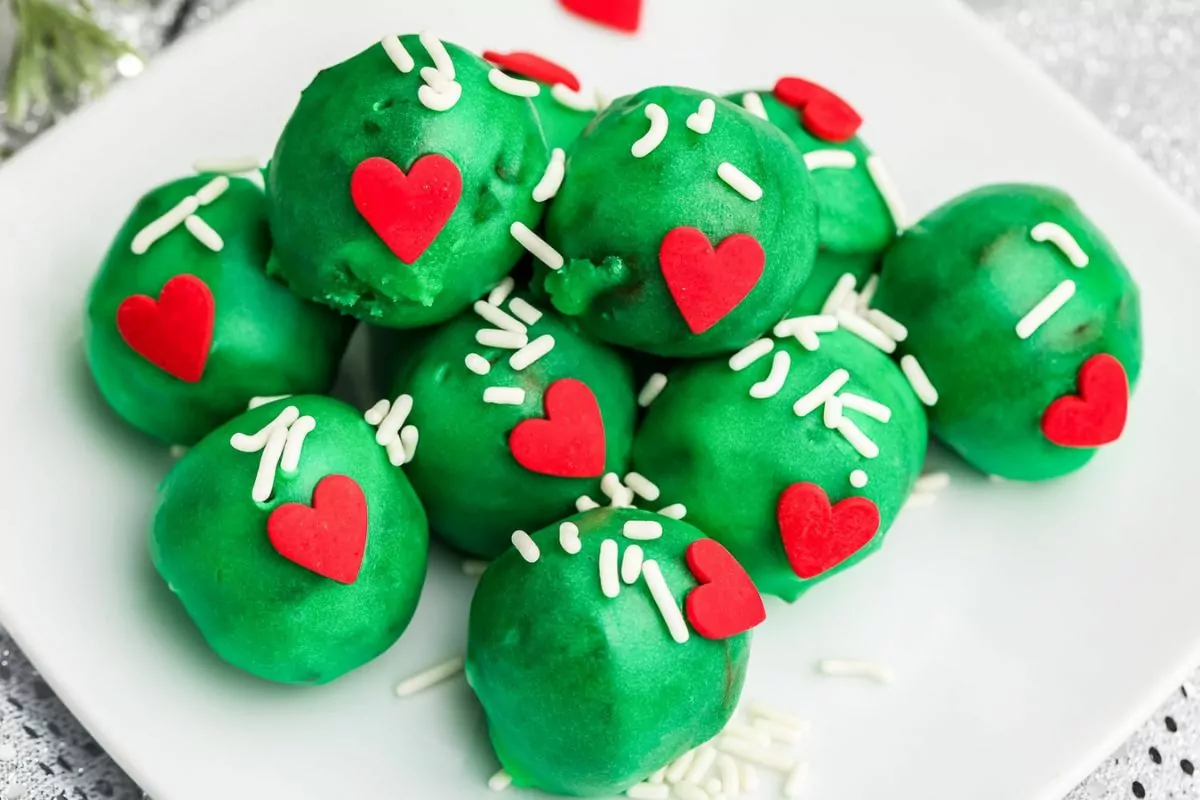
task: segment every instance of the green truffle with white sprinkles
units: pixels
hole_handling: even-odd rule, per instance
[[[882,340],[867,341],[826,315],[786,319],[774,328],[775,338],[763,337],[728,359],[689,362],[670,371],[635,438],[633,464],[637,473],[657,485],[659,500],[683,510],[687,520],[730,549],[764,592],[792,601],[817,582],[855,564],[878,547],[915,484],[924,460],[928,435],[924,410],[899,368],[880,347]]]
[[[863,121],[853,107],[835,93],[815,83],[798,77],[781,77],[772,91],[738,92],[728,98],[776,125],[800,150],[811,175],[819,209],[819,248],[814,269],[791,311],[793,315],[815,314],[826,310],[825,303],[841,276],[852,275],[860,291],[877,268],[881,255],[895,238],[897,230],[905,225],[903,204],[881,158],[873,153],[858,134]]]
[[[778,128],[727,101],[695,89],[658,86],[615,101],[590,124],[568,154],[564,181],[547,214],[545,241],[531,242],[545,291],[559,312],[578,319],[583,331],[600,339],[654,355],[693,357],[733,351],[751,341],[788,313],[812,269],[817,247],[817,210],[812,184],[799,151]]]
[[[909,229],[885,255],[875,305],[908,326],[908,338],[901,343],[902,365],[922,389],[933,433],[977,469],[1003,478],[1034,481],[1058,477],[1083,467],[1101,449],[1117,441],[1125,429],[1130,395],[1143,365],[1139,289],[1112,245],[1066,193],[1048,187],[1012,184],[981,187],[946,203]]]
[[[280,275],[297,293],[382,326],[408,328],[431,325],[454,316],[511,270],[523,253],[521,242],[540,221],[545,197],[537,190],[553,167],[533,106],[518,82],[467,50],[427,34],[388,37],[353,58],[322,71],[307,88],[277,144],[267,177],[271,229],[275,238]]]
[[[553,155],[568,150],[597,113],[597,102],[595,94],[586,92],[573,72],[558,64],[533,53],[523,52],[501,53],[487,50],[482,56],[498,68],[505,76],[516,77],[516,81],[505,81],[504,77],[489,74],[490,79],[506,84],[519,92],[530,96],[535,107],[542,129]],[[561,163],[557,173],[561,180]]]
[[[506,280],[471,309],[418,342],[401,342],[393,352],[376,355],[377,384],[385,386],[406,415],[401,421],[392,414],[384,431],[420,438],[422,448],[415,458],[404,452],[405,470],[426,507],[433,531],[461,551],[491,559],[507,549],[514,528],[536,529],[575,512],[579,497],[596,494],[606,473],[624,474],[631,449],[636,412],[632,367],[614,350],[579,334],[570,321],[512,291],[512,280]],[[375,340],[401,332],[382,332]]]
[[[266,273],[271,247],[263,190],[251,180],[208,172],[166,183],[146,194],[118,232],[90,289],[87,300],[83,342],[87,362],[104,400],[131,425],[169,444],[189,445],[244,410],[252,397],[327,391],[334,379],[354,322],[318,304],[304,301]]]
[[[516,531],[511,548],[485,570],[471,605],[465,676],[485,709],[491,741],[502,766],[514,785],[573,796],[605,796],[622,792],[723,730],[738,704],[750,653],[750,629],[766,618],[762,600],[746,573],[727,550],[687,523],[633,508],[604,508],[586,512],[532,534]]]
[[[281,399],[250,410],[209,434],[178,461],[161,485],[149,542],[154,565],[215,652],[231,664],[264,679],[285,683],[312,684],[326,683],[378,656],[400,637],[414,614],[426,573],[429,529],[420,502],[401,470],[391,464],[373,429],[358,410],[332,398],[311,395]]]

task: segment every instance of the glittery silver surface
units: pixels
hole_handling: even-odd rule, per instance
[[[1136,150],[1183,198],[1200,207],[1200,0],[966,0],[987,20],[1094,112],[1101,122]],[[0,629],[0,800],[136,800],[144,794],[116,767],[52,693],[8,637]],[[1149,721],[1070,795],[1067,800],[1200,798],[1200,776],[1192,775],[1200,758],[1200,676],[1199,670],[1188,683],[1173,692]],[[239,0],[94,0],[98,20],[150,57],[176,36],[202,23]],[[0,161],[68,112],[66,108],[40,109],[20,130],[0,124]],[[0,75],[11,45],[12,25],[5,0],[0,0]],[[138,71],[137,62],[128,59],[114,72],[130,77]],[[995,768],[1020,769],[1020,764],[1002,764]]]

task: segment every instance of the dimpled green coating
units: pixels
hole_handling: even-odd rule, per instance
[[[546,309],[541,319],[527,330],[530,341],[549,334],[556,341],[551,351],[526,368],[516,372],[508,362],[515,351],[483,346],[475,342],[476,331],[493,326],[470,310],[441,328],[433,336],[392,358],[389,398],[406,392],[415,399],[409,422],[420,430],[420,444],[415,458],[404,468],[428,512],[432,530],[458,549],[491,559],[509,547],[512,531],[536,529],[574,512],[576,499],[583,494],[603,501],[598,478],[565,478],[531,472],[516,461],[509,449],[508,436],[522,420],[545,417],[543,398],[548,387],[559,379],[574,378],[586,384],[596,397],[605,429],[605,472],[624,473],[628,463],[636,414],[635,391],[631,368],[614,350],[580,336],[567,321]],[[525,401],[519,405],[501,405],[483,402],[484,389],[492,386],[515,386],[525,390]],[[491,363],[491,371],[483,377],[466,369],[464,356],[475,352]]]
[[[882,253],[895,238],[896,225],[868,169],[868,158],[873,154],[859,136],[838,144],[815,137],[804,127],[798,110],[779,101],[770,90],[758,92],[771,121],[805,154],[821,150],[841,150],[855,155],[855,166],[851,168],[827,167],[810,170],[819,210],[819,248],[814,268],[791,312],[797,315],[817,313],[842,274],[854,274],[859,288],[876,267]],[[738,103],[745,93],[735,93],[728,98]]]
[[[231,177],[229,187],[220,197],[196,213],[223,238],[224,247],[216,253],[206,247],[180,225],[138,256],[130,250],[136,233],[217,177],[208,173],[167,183],[144,196],[118,233],[90,289],[87,300],[83,341],[86,358],[101,394],[120,416],[137,428],[170,444],[190,444],[244,410],[250,397],[326,391],[332,383],[354,323],[321,306],[301,300],[264,272],[271,248],[262,190],[247,180]],[[201,381],[186,383],[151,364],[126,343],[117,328],[117,309],[127,297],[142,294],[157,298],[167,281],[180,274],[193,274],[205,282],[214,297],[215,311],[212,345]]]
[[[875,305],[908,326],[909,335],[900,350],[916,357],[940,395],[929,412],[932,432],[978,469],[1008,479],[1039,480],[1061,476],[1081,467],[1095,455],[1096,449],[1059,447],[1046,439],[1041,430],[1042,415],[1056,398],[1077,392],[1078,369],[1092,356],[1103,352],[1119,359],[1133,385],[1140,373],[1142,354],[1138,289],[1112,246],[1066,194],[1054,189],[1028,185],[999,185],[980,188],[947,203],[905,233],[885,257]],[[1075,281],[1076,294],[1026,341],[1018,338],[1015,325],[1063,280]],[[1033,241],[1031,230],[1041,222],[1057,223],[1073,236],[1091,261],[1077,269],[1053,243]]]
[[[433,324],[450,318],[511,269],[524,251],[509,233],[510,224],[519,221],[536,228],[543,210],[530,196],[548,164],[548,152],[530,100],[497,91],[488,81],[489,64],[462,48],[446,42],[463,93],[455,106],[444,112],[431,111],[419,102],[420,70],[434,64],[415,34],[399,38],[417,65],[407,74],[399,72],[379,43],[342,63],[321,72],[308,87],[276,146],[268,175],[271,229],[275,237],[282,277],[297,292],[379,325],[408,328]],[[375,157],[387,158],[407,173],[419,158],[436,153],[453,160],[463,177],[462,195],[452,215],[427,250],[410,266],[399,260],[355,208],[350,191],[352,174],[362,161]]]
[[[585,331],[607,341],[659,355],[694,356],[737,350],[788,313],[812,269],[817,243],[817,216],[813,188],[798,150],[777,128],[723,99],[689,88],[657,87],[614,101],[585,131],[569,153],[565,181],[546,217],[546,238],[565,257],[565,267],[545,277],[545,287],[559,311],[579,318]],[[714,247],[735,233],[755,236],[766,254],[761,280],[735,308],[706,332],[696,335],[689,329],[662,276],[658,254],[665,235],[679,226],[702,230]],[[654,151],[639,160],[629,150],[650,129],[645,110],[651,102],[663,107],[669,119],[669,133]],[[751,203],[717,176],[722,162],[732,163],[763,189],[762,199]],[[714,100],[717,107],[711,132],[704,136],[689,129],[685,123],[706,97]]]
[[[359,411],[336,400],[316,395],[281,400],[249,411],[206,436],[179,461],[161,484],[149,545],[155,567],[180,600],[211,647],[229,663],[262,678],[283,683],[314,684],[326,683],[378,656],[400,637],[414,614],[426,571],[429,535],[424,511],[402,470],[393,467]],[[331,473],[355,479],[366,497],[368,524],[366,551],[356,583],[345,585],[315,574],[278,554],[267,537],[267,520],[272,510],[289,501],[311,506],[315,485]],[[291,404],[316,420],[316,428],[305,438],[297,472],[277,471],[272,499],[260,504],[250,498],[261,453],[241,453],[229,444],[234,433],[254,434]]]
[[[856,563],[878,547],[911,490],[923,464],[927,441],[926,415],[896,364],[873,346],[842,330],[820,335],[820,349],[809,353],[789,338],[775,343],[790,355],[791,367],[782,389],[773,398],[757,399],[749,396],[751,385],[768,377],[773,356],[762,357],[740,372],[733,372],[725,359],[689,363],[670,372],[668,385],[651,407],[634,441],[634,469],[658,485],[662,492],[660,504],[682,502],[687,508],[686,519],[729,548],[763,591],[791,602],[816,583]],[[806,581],[795,575],[788,563],[776,518],[778,498],[789,485],[802,482],[820,485],[832,504],[851,496],[866,496],[878,506],[882,526],[871,542],[835,568]],[[861,456],[840,433],[825,426],[820,408],[801,418],[793,413],[793,403],[841,367],[851,375],[842,391],[876,400],[893,411],[887,424],[855,411],[844,412],[880,448],[880,454],[872,460]],[[848,477],[855,468],[865,470],[870,482],[862,489],[852,488]]]
[[[563,795],[588,796],[617,794],[716,734],[727,724],[738,703],[749,659],[750,633],[718,641],[704,639],[689,627],[689,640],[681,644],[673,641],[644,580],[623,586],[612,600],[602,595],[598,574],[599,550],[606,537],[617,541],[622,552],[635,543],[621,537],[625,520],[654,519],[664,526],[661,539],[637,542],[648,560],[655,560],[680,609],[696,582],[684,559],[688,545],[705,535],[691,525],[644,511],[603,508],[570,518],[579,527],[582,550],[571,556],[560,547],[557,523],[532,535],[541,557],[530,565],[512,548],[491,564],[482,576],[471,606],[466,674],[486,713],[492,746],[515,785]]]

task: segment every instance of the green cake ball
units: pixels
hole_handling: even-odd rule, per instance
[[[1006,479],[1041,480],[1064,475],[1085,465],[1100,447],[1114,442],[1123,432],[1129,395],[1142,367],[1139,291],[1112,246],[1066,194],[1053,189],[1027,185],[999,185],[980,188],[947,203],[910,229],[886,255],[875,305],[908,327],[908,339],[901,344],[905,368],[923,384],[933,432],[977,469]]]
[[[353,326],[352,322],[321,306],[302,301],[264,272],[271,250],[263,191],[249,180],[206,174],[169,182],[143,197],[116,237],[92,285],[87,300],[83,342],[87,361],[102,395],[120,416],[137,428],[168,443],[189,445],[243,410],[254,396],[326,391],[332,383]]]
[[[603,340],[663,356],[698,356],[737,350],[782,318],[792,306],[812,269],[817,243],[817,218],[813,187],[798,150],[777,128],[722,99],[687,88],[657,87],[614,101],[585,131],[569,153],[565,180],[547,215],[546,236],[551,249],[545,255],[544,287],[561,313],[578,318],[585,331]]]
[[[851,274],[860,288],[877,267],[881,255],[894,239],[900,219],[899,201],[881,162],[857,134],[863,120],[851,106],[836,94],[812,82],[797,77],[781,77],[773,91],[739,92],[729,97],[758,115],[764,113],[801,151],[811,174],[819,210],[819,248],[814,269],[791,312],[795,314],[813,314],[819,311],[842,275]]]
[[[632,370],[615,351],[580,336],[564,319],[546,309],[536,308],[525,295],[507,298],[493,292],[494,305],[484,300],[422,342],[393,357],[394,373],[387,397],[408,396],[413,406],[405,422],[419,431],[420,449],[404,468],[428,512],[432,529],[458,549],[487,559],[507,549],[514,528],[535,529],[573,513],[580,495],[597,495],[601,476],[612,471],[623,475],[628,464],[636,413]]]
[[[307,88],[277,144],[268,175],[270,219],[283,279],[298,293],[379,325],[407,328],[429,325],[451,318],[512,268],[524,251],[510,229],[525,231],[538,225],[543,209],[533,194],[549,165],[549,154],[531,101],[491,81],[491,65],[464,49],[426,34],[387,38],[349,60],[321,72]]]
[[[920,473],[927,444],[926,418],[921,406],[899,369],[885,353],[843,329],[825,333],[798,329],[814,323],[808,318],[784,323],[777,331],[788,338],[759,340],[731,358],[690,363],[669,372],[667,385],[651,406],[634,442],[634,469],[659,487],[661,503],[682,504],[688,520],[730,549],[747,569],[760,590],[792,602],[814,583],[854,564],[878,548]],[[819,347],[809,351],[794,336]]]
[[[502,53],[487,50],[482,57],[510,76],[520,79],[514,86],[517,90],[530,95],[547,142],[552,151],[556,149],[567,150],[596,115],[596,98],[584,91],[579,80],[571,71],[556,63],[535,54],[527,52]],[[556,174],[562,174],[556,167]]]
[[[401,470],[393,466],[360,412],[334,399],[303,395],[274,402],[244,413],[204,438],[179,461],[161,485],[149,544],[154,564],[213,649],[229,663],[262,678],[283,683],[314,684],[326,683],[378,656],[400,637],[414,614],[426,572],[429,530],[420,502]]]
[[[761,598],[746,573],[724,548],[687,523],[631,508],[600,508],[532,534],[514,533],[514,546],[484,571],[470,609],[466,677],[485,709],[491,741],[502,766],[517,786],[574,796],[612,795],[623,791],[721,731],[737,707],[750,654],[750,629],[766,618]]]

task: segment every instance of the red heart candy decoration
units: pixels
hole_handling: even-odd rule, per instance
[[[626,32],[637,32],[640,22],[642,0],[560,0],[561,5],[568,11],[591,21]]]
[[[704,638],[718,640],[732,637],[751,629],[765,620],[766,612],[760,593],[741,565],[727,549],[713,539],[700,539],[690,544],[686,552],[686,560],[692,575],[702,584],[690,591],[684,604],[688,622]]]
[[[765,266],[765,254],[757,239],[747,234],[735,234],[722,241],[715,250],[704,233],[696,228],[678,227],[667,233],[660,246],[659,261],[664,280],[689,329],[695,334],[700,334],[710,329],[733,310],[754,289],[761,277]]]
[[[811,483],[795,483],[781,493],[777,508],[777,518],[786,555],[792,569],[798,577],[806,580],[816,577],[843,562],[871,541],[878,531],[881,521],[877,506],[869,498],[858,496],[845,499],[832,506],[822,487]]]
[[[545,419],[526,419],[515,427],[509,437],[509,447],[516,461],[527,470],[537,473],[566,478],[588,478],[601,476],[604,472],[606,443],[605,431],[598,403],[592,390],[581,381],[567,378],[556,381],[547,390],[544,397]]]
[[[367,158],[356,167],[351,180],[351,194],[355,207],[391,251],[405,264],[412,264],[425,252],[446,225],[461,198],[463,184],[461,172],[455,163],[445,156],[434,154],[421,157],[412,166],[407,174],[390,160],[380,157]]]
[[[505,54],[492,51],[484,51],[483,58],[503,70],[528,79],[552,85],[561,84],[576,92],[580,91],[581,85],[575,74],[565,68],[547,59],[529,52],[516,52]]]
[[[780,102],[800,110],[802,123],[806,130],[822,140],[838,143],[850,140],[861,127],[862,119],[852,106],[835,93],[811,81],[794,77],[783,77],[776,83],[774,94]]]
[[[203,280],[193,275],[185,274],[172,277],[163,287],[157,300],[147,295],[135,295],[125,298],[117,309],[116,324],[122,339],[138,354],[163,371],[185,382],[196,383],[202,379],[212,341],[215,315],[215,301],[209,288]]]
[[[1117,440],[1122,433],[1127,419],[1129,385],[1126,371],[1119,360],[1109,354],[1099,354],[1090,358],[1081,366],[1078,376],[1079,395],[1067,395],[1054,400],[1047,408],[1042,419],[1042,431],[1048,440],[1061,447],[1094,448],[1109,444]]]
[[[276,551],[285,558],[319,575],[343,584],[353,584],[357,579],[365,553],[368,523],[366,498],[359,484],[352,478],[342,475],[327,475],[314,488],[311,507],[300,503],[288,503],[275,508],[267,519],[268,537]]]

